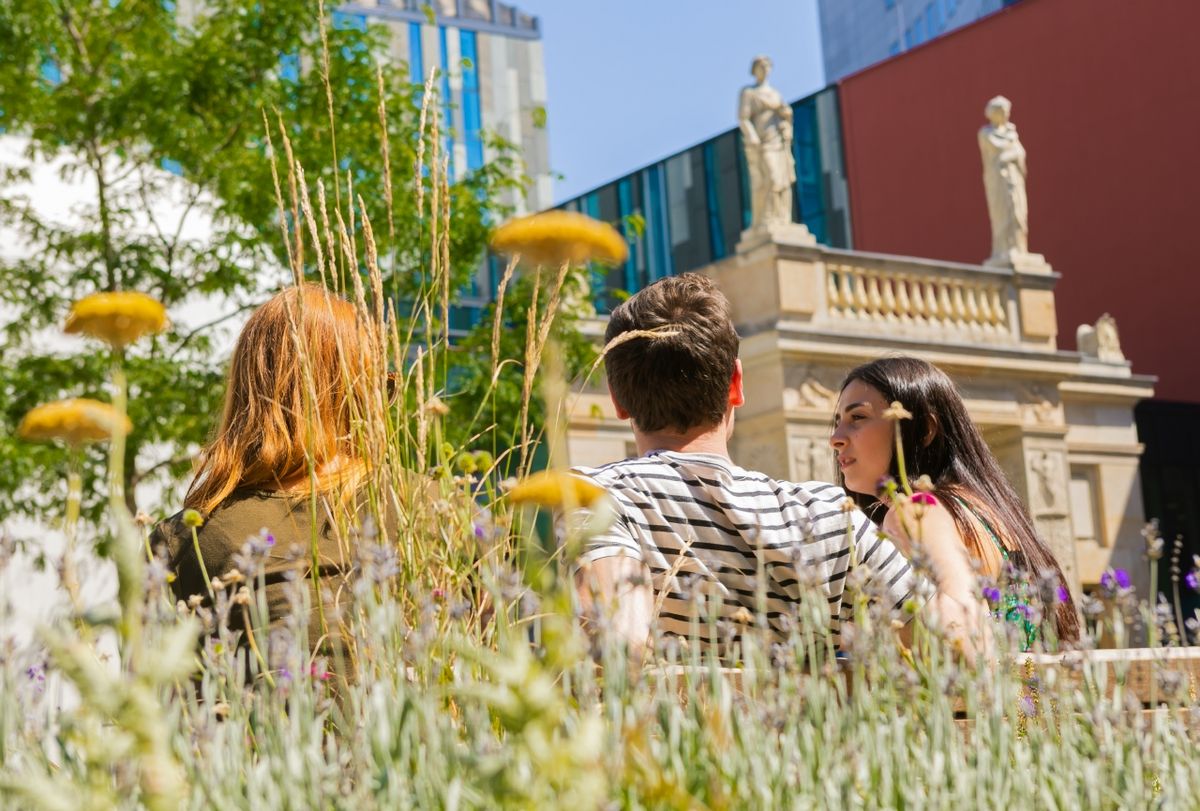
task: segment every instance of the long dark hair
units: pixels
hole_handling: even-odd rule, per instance
[[[841,390],[856,379],[876,389],[888,403],[899,401],[913,416],[900,422],[901,444],[910,481],[926,474],[932,482],[935,494],[950,513],[972,556],[986,562],[992,539],[981,537],[969,514],[973,510],[993,530],[1005,548],[1011,561],[1037,584],[1049,571],[1055,574],[1058,586],[1066,586],[1061,568],[1046,544],[1040,539],[1016,491],[1000,467],[968,413],[954,382],[936,366],[916,358],[903,356],[878,359],[851,370],[842,382]],[[1067,599],[1057,603],[1055,619],[1058,637],[1071,643],[1079,638],[1079,622],[1069,590],[1065,588]],[[850,493],[852,498],[869,514],[880,509],[875,495]],[[898,477],[897,461],[893,453],[890,475]],[[845,486],[844,476],[838,471],[839,484]],[[959,498],[972,505],[966,508]]]

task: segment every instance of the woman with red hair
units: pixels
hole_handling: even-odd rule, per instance
[[[214,584],[235,593],[243,577],[252,585],[260,574],[264,578],[269,625],[278,626],[291,611],[286,582],[304,576],[310,583],[309,651],[340,654],[340,635],[328,604],[343,602],[350,557],[346,538],[337,519],[350,513],[338,507],[353,502],[366,473],[366,462],[352,434],[352,418],[361,412],[378,372],[366,320],[359,318],[354,305],[317,285],[305,284],[279,293],[253,312],[237,340],[229,369],[223,413],[211,442],[201,451],[182,511],[157,526],[153,541],[166,547],[177,598],[207,604],[215,593]],[[244,612],[235,606],[228,623],[248,641]]]

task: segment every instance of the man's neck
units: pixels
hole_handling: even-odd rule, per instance
[[[707,453],[730,459],[728,448],[728,427],[723,421],[715,426],[702,426],[683,433],[664,431],[644,433],[634,429],[635,440],[639,456],[657,450],[664,450],[685,453]]]

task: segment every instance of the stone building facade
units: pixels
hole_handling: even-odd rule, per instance
[[[1143,595],[1149,582],[1143,559],[1143,509],[1138,467],[1140,451],[1132,409],[1140,399],[1152,397],[1154,378],[1132,374],[1130,364],[1113,351],[1114,327],[1106,352],[1058,350],[1054,290],[1058,275],[1047,265],[1028,271],[835,249],[819,245],[802,231],[779,235],[747,233],[735,254],[703,268],[729,297],[741,342],[747,403],[739,412],[730,452],[739,464],[790,480],[833,480],[833,455],[827,441],[841,377],[856,364],[888,354],[912,354],[937,364],[956,380],[971,413],[1060,561],[1076,593],[1095,585],[1107,567],[1127,568]],[[575,393],[568,442],[571,464],[595,465],[625,457],[635,451],[627,423],[617,419],[602,382]],[[602,335],[602,320],[590,326]]]

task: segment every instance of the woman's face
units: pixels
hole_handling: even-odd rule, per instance
[[[875,496],[879,481],[889,474],[895,441],[893,421],[882,416],[889,404],[876,388],[860,380],[852,380],[840,393],[834,416],[834,429],[829,442],[837,454],[837,463],[843,475],[847,489],[853,492]]]

